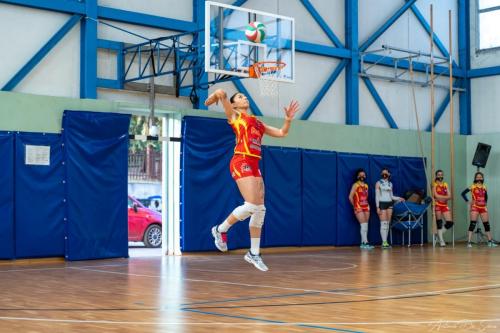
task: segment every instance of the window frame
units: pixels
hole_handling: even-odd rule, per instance
[[[477,42],[476,53],[480,53],[500,50],[500,45],[491,47],[481,48],[481,25],[480,27],[481,14],[494,11],[499,11],[500,13],[500,5],[498,5],[481,9],[479,4],[480,0],[476,0],[476,38]]]

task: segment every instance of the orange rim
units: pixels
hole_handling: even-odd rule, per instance
[[[249,67],[249,77],[254,78],[259,78],[264,74],[272,72],[276,72],[282,70],[286,65],[287,64],[281,61],[263,61],[261,62],[257,62],[253,64],[253,65]]]

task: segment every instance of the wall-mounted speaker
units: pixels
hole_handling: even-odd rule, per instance
[[[491,145],[486,144],[482,143],[478,143],[472,163],[473,165],[478,167],[481,168],[485,168],[490,152],[491,148]]]

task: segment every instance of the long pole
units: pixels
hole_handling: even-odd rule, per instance
[[[435,174],[435,106],[434,77],[434,45],[433,18],[433,6],[431,3],[430,8],[430,81],[431,117],[431,182]],[[433,199],[432,206],[432,210],[433,240],[437,232],[436,218],[435,209],[435,202]],[[430,194],[434,197],[432,193]]]
[[[450,192],[452,196],[450,201],[451,211],[454,217],[454,194],[455,182],[454,180],[455,176],[454,153],[454,112],[453,89],[453,59],[452,26],[452,15],[450,9],[448,13],[449,23],[449,86],[450,108],[450,171],[451,175],[450,182]],[[453,247],[454,245],[454,231],[453,233]]]
[[[425,157],[422,138],[420,124],[417,107],[416,97],[414,83],[413,61],[410,56],[408,60],[409,64],[410,83],[412,94],[413,108],[416,122],[418,138],[420,153],[424,167],[425,177],[426,180],[430,179],[427,168],[428,164]],[[428,193],[432,193],[432,186],[428,180],[427,183],[427,189]]]

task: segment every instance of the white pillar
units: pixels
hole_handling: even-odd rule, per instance
[[[168,140],[166,146],[166,163],[167,167],[166,178],[167,178],[165,183],[167,187],[165,190],[167,193],[166,197],[167,205],[167,211],[166,215],[168,215],[166,232],[167,244],[167,255],[181,255],[180,240],[180,181],[181,143]],[[166,121],[168,125],[163,128],[167,130],[166,137],[181,137],[181,114],[169,114]]]

